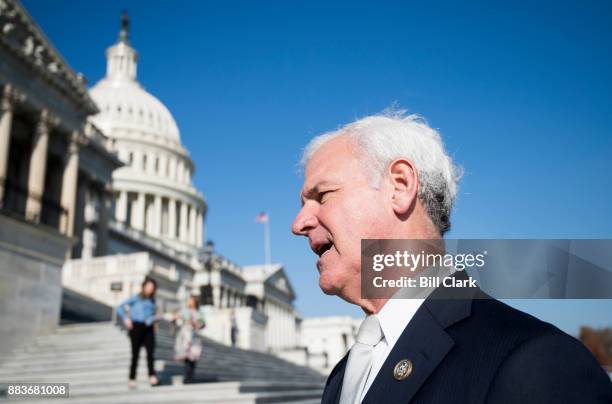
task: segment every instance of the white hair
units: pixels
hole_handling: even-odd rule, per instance
[[[368,116],[346,125],[335,131],[325,133],[313,138],[305,148],[301,161],[301,166],[303,170],[310,159],[319,148],[337,136],[347,135],[365,159],[367,173],[370,177],[372,186],[378,188],[382,179],[391,163],[398,158],[406,158],[415,165],[419,181],[418,197],[423,204],[430,218],[442,235],[450,228],[450,214],[457,191],[461,170],[453,164],[452,160],[445,150],[440,134],[432,128],[418,115],[406,115],[404,110],[398,111],[386,111],[380,114]]]

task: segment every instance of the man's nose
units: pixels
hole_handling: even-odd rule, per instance
[[[308,236],[308,231],[316,227],[318,222],[316,217],[313,212],[304,205],[297,215],[292,225],[292,232],[296,235]]]

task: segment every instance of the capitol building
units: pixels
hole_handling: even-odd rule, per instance
[[[107,148],[122,163],[112,173],[107,192],[93,185],[88,184],[79,188],[82,195],[78,198],[84,215],[74,224],[82,239],[73,249],[73,258],[66,263],[63,272],[63,283],[67,287],[111,306],[137,291],[144,276],[149,274],[159,280],[161,303],[165,311],[176,305],[177,291],[199,289],[193,282],[195,274],[203,268],[198,255],[203,245],[203,223],[206,212],[204,197],[193,185],[191,180],[194,164],[185,148],[181,145],[179,130],[170,112],[157,98],[146,91],[137,80],[138,55],[128,41],[128,23],[126,18],[118,41],[106,51],[107,66],[106,75],[88,93],[97,106],[98,112],[88,118],[87,125],[107,136]],[[106,223],[102,223],[101,217],[106,217]]]
[[[53,330],[61,322],[108,320],[118,303],[138,292],[145,277],[154,277],[158,281],[157,303],[163,313],[178,309],[190,293],[198,296],[207,318],[206,337],[230,346],[232,323],[239,329],[236,345],[240,348],[271,353],[290,361],[311,366],[323,372],[328,372],[352,345],[359,323],[349,317],[302,319],[294,307],[295,292],[282,264],[240,266],[223,256],[206,237],[205,221],[208,207],[205,197],[191,182],[196,165],[181,142],[179,126],[166,106],[138,82],[139,54],[130,42],[127,14],[123,16],[117,41],[106,50],[106,75],[88,90],[84,78],[72,70],[19,3],[12,0],[1,0],[0,21],[0,98],[0,305],[4,322],[16,325],[0,332],[4,353],[28,338]],[[20,321],[24,316],[32,321]]]
[[[123,164],[112,172],[110,191],[104,194],[94,187],[81,187],[84,217],[75,224],[83,235],[81,244],[76,247],[76,257],[66,262],[62,272],[63,286],[73,291],[112,306],[137,292],[145,276],[152,276],[159,282],[158,302],[163,312],[176,310],[188,293],[197,295],[207,310],[209,336],[221,342],[229,342],[231,322],[233,316],[240,331],[237,345],[243,348],[279,352],[297,347],[297,331],[299,319],[293,305],[295,296],[282,265],[262,265],[241,268],[214,251],[211,243],[204,243],[204,223],[207,207],[204,197],[194,186],[191,180],[196,166],[181,142],[178,127],[172,115],[162,102],[143,88],[137,77],[138,54],[129,41],[129,23],[125,14],[117,42],[106,50],[107,69],[105,76],[88,91],[100,111],[89,118],[89,124],[107,136],[109,149]],[[109,216],[105,227],[100,222],[101,216]],[[106,214],[99,212],[106,209],[111,212]]]

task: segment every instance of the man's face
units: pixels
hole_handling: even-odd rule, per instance
[[[390,225],[393,212],[388,201],[389,187],[384,180],[379,189],[373,188],[363,166],[363,160],[345,135],[341,135],[325,143],[311,158],[306,168],[301,198],[303,205],[292,226],[294,234],[308,237],[311,248],[320,257],[316,264],[320,275],[319,285],[326,294],[338,295],[346,300],[354,302],[358,300],[360,295],[360,240],[364,238],[385,238]]]

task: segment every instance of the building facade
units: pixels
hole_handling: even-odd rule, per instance
[[[308,352],[309,366],[317,370],[323,374],[329,374],[335,365],[339,362],[352,346],[355,342],[356,336],[362,319],[358,319],[348,316],[327,316],[323,317],[315,317],[307,318],[302,321],[300,332],[300,346],[304,347]]]
[[[112,171],[111,200],[102,200],[98,191],[81,189],[79,211],[84,213],[78,224],[83,230],[83,236],[75,247],[73,257],[64,266],[63,281],[66,288],[109,305],[115,305],[138,291],[143,280],[148,276],[155,278],[159,284],[158,295],[159,304],[164,311],[176,309],[180,304],[178,297],[180,291],[193,289],[194,274],[202,267],[197,255],[203,243],[206,206],[203,196],[193,185],[191,179],[195,167],[187,151],[181,144],[179,130],[170,112],[158,99],[143,89],[137,79],[138,54],[129,42],[128,34],[129,22],[124,14],[118,41],[106,50],[107,66],[106,75],[88,92],[99,110],[88,118],[91,126],[97,128],[108,137],[110,148],[124,165]]]
[[[302,320],[294,308],[295,292],[282,264],[239,266],[217,252],[211,242],[205,242],[206,201],[191,180],[196,166],[181,142],[179,129],[170,111],[156,97],[144,90],[137,79],[138,54],[129,41],[127,16],[123,16],[118,40],[106,52],[107,64],[106,75],[88,91],[84,77],[74,72],[17,0],[0,0],[0,318],[12,327],[0,328],[0,355],[36,335],[54,329],[69,306],[71,319],[103,319],[120,302],[138,292],[145,277],[154,277],[158,283],[157,303],[164,313],[178,309],[190,293],[200,297],[208,322],[203,334],[224,344],[234,344],[240,348],[271,352],[294,362],[325,370],[351,341],[344,323],[331,326],[323,320]],[[337,339],[320,339],[327,329],[339,330]],[[91,315],[102,306],[103,315]],[[330,347],[338,341],[338,349]]]
[[[297,346],[297,316],[293,303],[295,295],[282,265],[240,267],[214,250],[212,243],[204,243],[204,221],[208,207],[203,196],[191,183],[195,165],[180,140],[180,132],[172,115],[162,102],[143,88],[137,78],[138,54],[129,42],[129,21],[124,14],[117,42],[106,50],[107,67],[105,77],[91,88],[90,95],[97,107],[97,112],[88,119],[89,125],[107,136],[110,149],[116,154],[123,165],[112,172],[111,200],[102,199],[97,189],[80,189],[77,211],[83,213],[77,220],[76,226],[82,234],[73,249],[73,257],[64,264],[62,275],[64,287],[74,292],[108,305],[114,306],[138,291],[145,276],[154,277],[158,283],[158,304],[164,312],[178,309],[188,294],[198,295],[209,321],[204,334],[222,343],[231,344],[233,327],[237,347],[273,352],[290,351]]]
[[[53,329],[58,323],[62,290],[61,281],[61,268],[80,234],[74,230],[79,213],[77,205],[78,191],[85,181],[90,181],[104,199],[110,196],[109,184],[112,172],[121,163],[108,149],[108,138],[94,127],[87,124],[87,117],[98,112],[97,106],[88,94],[83,78],[69,67],[21,5],[17,1],[1,0],[0,5],[0,279],[0,306],[2,322],[12,326],[0,328],[0,350],[4,352],[35,335]]]

